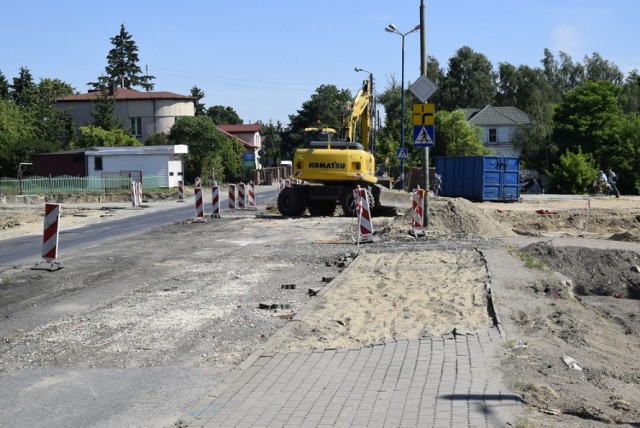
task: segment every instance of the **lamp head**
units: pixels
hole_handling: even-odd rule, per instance
[[[398,32],[394,24],[389,24],[385,29],[385,31],[390,32]]]
[[[362,69],[357,67],[356,68],[355,66],[354,71],[358,72],[363,70]]]

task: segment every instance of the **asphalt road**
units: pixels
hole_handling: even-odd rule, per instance
[[[59,251],[69,252],[83,249],[113,239],[120,239],[140,233],[150,229],[194,218],[195,210],[192,198],[183,203],[176,203],[176,207],[146,209],[139,215],[59,231]],[[0,241],[0,272],[22,265],[41,261],[42,245],[42,235],[31,235],[13,238]],[[259,187],[256,192],[258,202],[275,198],[277,194],[277,189],[270,187]],[[221,194],[221,212],[228,211],[228,200],[226,194]],[[210,214],[211,200],[209,194],[209,199],[205,196],[203,202]]]

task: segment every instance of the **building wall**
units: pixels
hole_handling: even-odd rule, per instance
[[[256,147],[256,148],[260,148],[261,146],[261,137],[259,133],[257,132],[252,132],[250,133],[235,133],[234,135],[243,140]]]
[[[86,176],[86,166],[84,153],[67,153],[45,154],[37,154],[32,156],[33,170],[34,175],[43,177],[64,175],[71,176]]]
[[[88,176],[101,176],[105,173],[118,173],[124,171],[142,171],[142,175],[157,175],[161,176],[158,184],[162,187],[170,187],[169,178],[169,156],[165,154],[129,155],[124,154],[120,155],[108,155],[97,153],[87,153],[87,166]],[[102,159],[102,170],[95,169],[97,156]]]
[[[517,127],[513,126],[483,126],[483,144],[494,152],[495,155],[514,157],[520,156],[519,150],[515,146],[515,138]],[[490,129],[496,129],[496,133],[497,141],[493,142],[489,142]]]
[[[192,116],[194,115],[194,103],[191,101],[173,100],[124,100],[116,102],[114,113],[120,120],[125,129],[129,129],[131,123],[130,118],[141,118],[141,136],[136,137],[140,142],[144,142],[152,135],[156,133],[168,133],[175,122],[178,118]],[[85,101],[80,101],[76,102],[66,102],[61,105],[62,108],[67,108],[73,117],[77,128],[95,122],[92,115],[93,107],[93,103]]]

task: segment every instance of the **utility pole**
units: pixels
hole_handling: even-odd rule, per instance
[[[427,228],[429,225],[429,167],[429,147],[423,147],[422,160],[422,174],[423,178],[422,183],[425,190],[425,208],[423,211],[423,223]],[[427,60],[426,37],[426,24],[424,0],[421,0],[420,11],[420,34],[421,44],[420,42],[421,50],[421,73],[423,76],[427,76]]]

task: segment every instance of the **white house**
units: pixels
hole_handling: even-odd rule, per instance
[[[517,157],[521,154],[518,149],[517,130],[522,127],[530,125],[532,122],[528,115],[515,107],[495,107],[488,105],[480,109],[464,109],[465,117],[468,122],[482,128],[484,133],[483,140],[484,145],[494,151],[495,155],[513,157]]]

